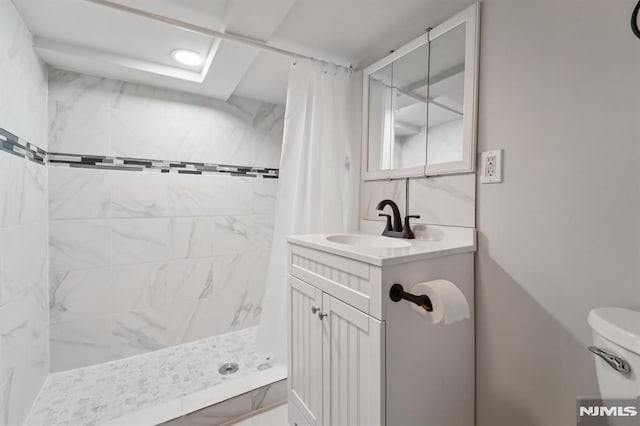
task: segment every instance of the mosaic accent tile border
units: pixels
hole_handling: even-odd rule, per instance
[[[263,168],[229,165],[205,163],[173,161],[121,157],[52,153],[48,153],[48,160],[49,164],[78,168],[89,168],[115,170],[140,171],[146,171],[164,173],[191,174],[199,175],[204,174],[226,174],[234,176],[278,179],[279,169]]]
[[[262,178],[267,179],[278,179],[280,169],[205,163],[161,160],[106,156],[84,155],[47,152],[9,132],[4,129],[0,128],[0,150],[19,157],[28,159],[43,165],[47,164],[70,167],[130,171],[136,171],[198,175],[207,174],[224,174],[233,176]]]
[[[4,151],[22,158],[26,158],[30,160],[43,165],[46,163],[47,153],[43,150],[35,145],[28,142],[9,132],[4,129],[0,128],[0,151]]]

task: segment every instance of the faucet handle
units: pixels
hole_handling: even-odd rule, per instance
[[[377,215],[380,217],[386,217],[386,224],[385,231],[391,231],[393,230],[391,220],[391,215],[381,213]]]
[[[404,227],[403,238],[408,239],[415,239],[415,236],[411,228],[410,223],[410,219],[413,218],[420,218],[420,215],[406,215],[405,218]]]

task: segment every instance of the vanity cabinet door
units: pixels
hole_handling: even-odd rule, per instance
[[[384,329],[382,323],[374,318],[326,294],[323,294],[323,311],[326,315],[322,321],[323,331],[323,424],[329,426],[371,426],[384,424],[384,374],[383,367]]]
[[[318,289],[303,282],[289,275],[289,311],[290,315],[288,332],[289,340],[289,403],[296,405],[290,409],[290,424],[301,424],[300,420],[293,421],[301,414],[305,417],[309,425],[322,425],[322,321],[319,315],[322,311],[322,292]]]

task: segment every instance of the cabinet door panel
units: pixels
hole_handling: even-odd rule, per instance
[[[290,403],[295,404],[300,413],[304,415],[310,425],[322,425],[322,322],[317,314],[321,312],[322,304],[322,292],[315,288],[293,277],[289,277],[289,311],[290,315],[289,326],[289,369]],[[313,313],[311,308],[318,308],[317,313]]]
[[[323,413],[324,425],[331,426],[384,425],[383,373],[383,352],[384,332],[381,322],[346,304],[324,293],[323,298],[323,308],[327,316],[323,321]]]

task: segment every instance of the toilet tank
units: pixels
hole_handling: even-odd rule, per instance
[[[615,369],[599,356],[595,356],[597,378],[602,398],[634,398],[640,396],[640,312],[619,308],[598,308],[590,311],[588,321],[593,333],[593,345],[622,358],[630,367],[630,373],[623,374]]]

